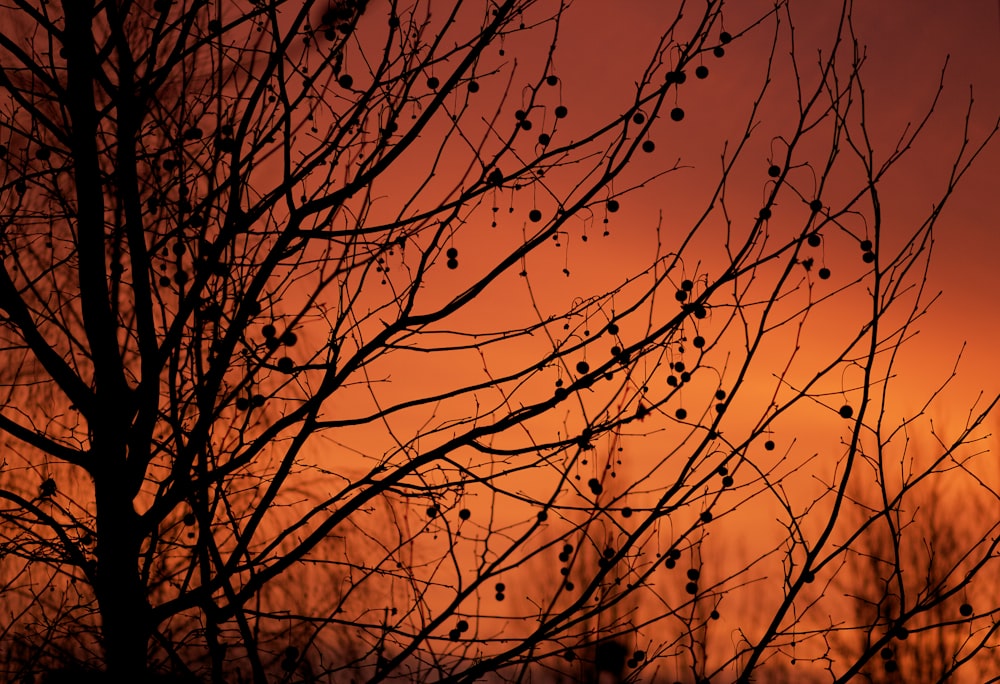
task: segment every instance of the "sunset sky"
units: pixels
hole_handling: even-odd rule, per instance
[[[969,133],[973,145],[984,139],[1000,112],[1000,8],[995,0],[964,0],[950,4],[931,0],[855,2],[854,29],[868,56],[862,75],[872,130],[881,134],[874,143],[886,155],[907,124],[919,122],[932,102],[942,68],[948,61],[941,98],[924,134],[888,180],[884,197],[887,235],[899,234],[925,218],[940,195],[962,140],[962,128],[971,90],[975,98]],[[944,293],[917,327],[922,332],[909,346],[910,369],[932,385],[945,379],[964,341],[969,342],[954,388],[965,398],[981,389],[995,392],[1000,383],[996,373],[996,340],[1000,332],[1000,311],[996,303],[1000,285],[997,256],[1000,252],[1000,145],[989,146],[960,185],[937,226],[928,290]],[[641,65],[663,24],[652,2],[618,2],[611,13],[606,3],[587,0],[575,4],[555,62],[572,97],[587,100],[598,116],[615,95],[625,95],[633,85],[621,78],[629,62]],[[721,141],[740,133],[745,108],[761,85],[761,60],[769,45],[770,29],[765,27],[732,48],[722,60],[706,61],[712,72],[704,84],[687,85],[698,101],[690,103],[679,145],[657,147],[658,164],[676,157],[697,167],[686,176],[717,174]],[[837,17],[810,13],[810,3],[793,3],[800,62],[814,68],[816,51],[826,44]],[[679,197],[697,198],[697,182],[675,195],[663,195],[667,180],[653,192],[640,192],[623,204],[650,222],[661,209],[669,214]],[[777,72],[771,104],[795,98],[788,72]],[[736,5],[730,6],[725,24],[728,31],[742,28]],[[615,246],[627,260],[629,239],[618,229]],[[780,121],[780,111],[772,119],[763,113],[764,127]],[[634,247],[642,255],[650,246],[634,238]],[[856,255],[827,255],[836,269],[836,260]]]

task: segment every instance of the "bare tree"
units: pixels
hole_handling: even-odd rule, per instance
[[[935,296],[924,289],[934,227],[955,187],[997,128],[975,140],[968,128],[926,222],[887,230],[881,185],[901,168],[935,109],[888,144],[872,139],[862,78],[864,54],[846,1],[818,52],[795,37],[795,2],[677,4],[654,10],[661,29],[623,91],[589,110],[579,106],[559,68],[575,58],[560,46],[578,8],[568,0],[261,2],[18,0],[4,8],[0,42],[0,340],[4,466],[0,481],[7,675],[28,676],[70,667],[130,682],[156,674],[210,681],[466,681],[546,676],[759,681],[794,667],[846,679],[860,671],[928,607],[956,597],[995,559],[995,524],[967,543],[934,598],[905,595],[900,562],[892,563],[899,600],[871,621],[850,624],[867,645],[845,656],[831,642],[845,624],[829,617],[855,604],[819,589],[865,579],[849,570],[866,530],[880,525],[897,541],[916,484],[960,472],[980,478],[978,440],[998,397],[974,407],[962,429],[933,446],[932,465],[892,479],[900,462],[885,446],[925,427],[924,414],[896,420],[890,408],[898,352]],[[732,53],[763,39],[758,92],[747,101],[742,127],[696,143],[716,156],[716,169],[698,166],[697,193],[685,182],[686,126],[704,105],[696,85],[725,73]],[[615,240],[626,233],[643,242],[646,261],[615,267]],[[949,617],[992,640],[993,608]],[[658,219],[636,209],[651,192],[679,195]],[[792,78],[793,90],[773,91],[780,73]],[[818,324],[833,311],[836,331]]]

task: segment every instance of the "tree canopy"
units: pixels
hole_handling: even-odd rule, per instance
[[[609,27],[638,11],[619,53],[590,35],[596,4],[565,0],[387,1],[18,0],[0,11],[0,429],[5,454],[0,478],[4,667],[9,678],[104,672],[113,681],[473,681],[761,681],[970,675],[995,669],[996,515],[950,524],[959,501],[994,508],[985,431],[1000,394],[963,405],[961,425],[934,428],[928,409],[946,393],[951,365],[909,414],[897,402],[914,400],[901,354],[937,293],[926,285],[935,229],[960,181],[997,132],[969,103],[963,131],[921,219],[899,215],[891,193],[949,90],[931,79],[925,113],[889,139],[875,134],[863,75],[867,56],[848,2],[655,3],[610,11]]]

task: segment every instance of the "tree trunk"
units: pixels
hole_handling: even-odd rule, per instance
[[[100,616],[106,668],[111,682],[140,682],[146,673],[148,644],[151,636],[151,608],[140,572],[141,535],[138,524],[139,519],[122,483],[114,476],[98,478],[95,484],[97,503],[97,568],[95,588]]]

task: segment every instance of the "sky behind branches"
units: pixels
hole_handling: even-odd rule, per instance
[[[887,236],[905,234],[930,211],[946,180],[962,140],[962,131],[971,93],[975,100],[968,129],[973,144],[987,134],[1000,110],[1000,7],[995,0],[964,0],[950,4],[927,0],[855,2],[854,28],[867,56],[862,76],[877,149],[887,154],[907,124],[916,124],[927,112],[944,69],[944,91],[925,133],[888,180],[883,198]],[[1000,284],[997,256],[1000,252],[1000,147],[988,148],[950,199],[936,231],[927,292],[942,291],[941,297],[917,327],[921,332],[903,352],[914,375],[905,379],[926,390],[946,379],[964,342],[969,342],[953,388],[964,398],[996,386],[995,342],[1000,332],[1000,307],[995,303]],[[676,204],[698,198],[699,173],[718,175],[721,139],[738,135],[745,111],[762,85],[761,58],[770,45],[770,29],[763,29],[733,47],[723,59],[705,61],[712,71],[704,83],[691,83],[679,93],[688,112],[682,132],[665,134],[651,162],[661,165],[673,157],[697,167],[678,174],[677,193],[664,195],[659,184],[656,192],[636,192],[634,200],[622,200],[627,216],[650,225],[661,210],[669,227],[672,208],[690,219],[705,208],[694,201],[686,215]],[[596,0],[582,0],[564,27],[555,66],[574,97],[588,101],[595,119],[633,84],[620,78],[626,64],[642,65],[662,25],[655,2],[621,2],[613,13]],[[796,37],[807,80],[814,75],[816,51],[825,48],[838,16],[822,13],[836,3],[794,3]],[[645,236],[614,229],[616,246],[602,255],[639,260],[650,248]],[[789,72],[778,67],[770,106],[779,107],[782,100],[793,107],[795,94]],[[835,274],[841,261],[856,262],[858,253],[832,243],[824,246],[826,258]],[[753,204],[760,185],[749,188],[734,185],[734,206]],[[727,9],[725,27],[732,32],[743,27],[737,4]],[[763,130],[783,112],[764,110]],[[763,140],[761,152],[766,157],[768,136],[757,133]],[[758,154],[761,172],[769,162]]]

